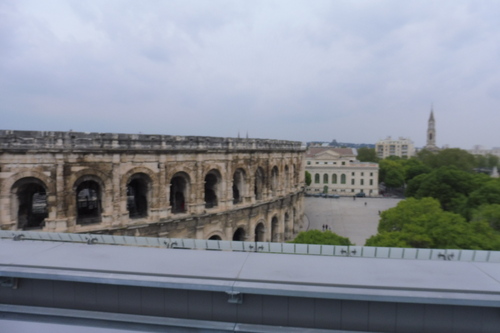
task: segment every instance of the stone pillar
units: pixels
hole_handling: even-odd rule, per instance
[[[160,162],[158,164],[158,181],[157,192],[158,196],[157,201],[158,219],[167,218],[169,209],[168,210],[169,204],[169,185],[166,179],[165,156],[161,154],[160,158]]]
[[[192,184],[190,196],[190,202],[189,206],[190,208],[189,212],[196,214],[201,214],[205,211],[204,190],[205,180],[204,182],[203,165],[202,161],[204,156],[198,156],[197,160],[199,160],[194,166],[192,175],[193,174],[196,179],[192,179]]]
[[[121,168],[121,158],[120,154],[113,154],[112,161],[112,189],[106,190],[106,195],[112,195],[112,205],[107,209],[111,210],[105,214],[111,216],[111,221],[108,221],[110,226],[116,226],[125,225],[129,219],[129,215],[127,210],[127,206],[126,188],[124,189],[121,188],[121,179],[122,175]],[[103,222],[105,220],[103,214]]]

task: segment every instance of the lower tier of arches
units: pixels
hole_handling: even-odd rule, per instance
[[[114,227],[99,225],[90,226],[84,230],[74,230],[78,232],[86,232],[115,235],[154,237],[209,239],[246,241],[281,242],[293,239],[298,232],[304,230],[303,219],[303,193],[299,193],[273,201],[211,214],[195,215],[186,216],[175,219],[163,219],[157,222],[141,224],[132,224]]]

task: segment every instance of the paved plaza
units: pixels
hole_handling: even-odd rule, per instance
[[[326,224],[330,227],[332,232],[344,237],[348,237],[353,243],[362,247],[365,243],[366,239],[376,234],[379,220],[379,212],[396,206],[401,199],[389,198],[356,198],[354,201],[352,197],[331,198],[313,197],[305,197],[305,209],[306,221],[304,228],[308,230],[317,229],[322,231],[322,225]]]

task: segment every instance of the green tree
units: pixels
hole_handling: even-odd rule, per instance
[[[478,180],[483,177],[477,177],[473,174],[458,169],[454,167],[441,167],[429,173],[419,175],[410,180],[405,193],[407,197],[413,197],[418,198],[431,197],[439,200],[443,209],[459,213],[463,213],[467,200],[468,195],[473,191],[479,187]]]
[[[305,182],[307,186],[311,186],[310,185],[312,181],[312,178],[311,174],[307,171],[305,171]]]
[[[389,158],[379,161],[379,181],[385,183],[387,187],[395,188],[400,187],[404,185],[405,170],[403,164],[405,160],[393,160]]]
[[[409,183],[408,182],[415,177],[421,174],[424,174],[429,173],[432,171],[430,167],[426,165],[420,160],[416,158],[410,158],[404,163],[405,175],[405,182]]]
[[[488,179],[488,181],[484,183],[478,188],[470,194],[467,205],[471,210],[485,204],[491,204],[500,203],[500,179]]]
[[[467,171],[471,172],[476,164],[476,160],[474,156],[466,151],[461,149],[455,148],[450,149],[443,149],[436,153],[428,151],[424,149],[417,154],[417,156],[424,164],[433,169],[439,168],[445,166],[449,167],[453,166],[460,170]]]
[[[474,222],[478,221],[482,221],[488,223],[491,227],[497,231],[500,231],[500,204],[485,204],[474,210],[471,221]]]
[[[498,169],[500,158],[497,156],[492,154],[489,154],[485,155],[474,155],[475,161],[475,167],[480,168],[487,168],[491,169],[496,166]]]
[[[469,223],[460,215],[442,210],[438,201],[432,198],[415,199],[410,198],[400,202],[397,206],[382,213],[377,235],[373,236],[367,240],[366,245],[371,246],[402,247],[427,248],[438,248],[500,250],[500,236],[485,221],[474,221]]]
[[[311,244],[332,245],[352,245],[349,239],[338,235],[328,230],[323,232],[318,230],[308,230],[310,231],[300,232],[294,240],[289,243],[304,244]]]
[[[380,160],[379,159],[374,148],[360,147],[362,148],[357,149],[357,159],[362,162],[372,162],[376,163]]]

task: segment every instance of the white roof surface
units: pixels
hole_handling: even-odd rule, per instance
[[[445,304],[492,306],[500,306],[500,263],[490,263],[396,259],[362,258],[266,253],[145,248],[128,246],[96,245],[39,241],[17,241],[0,239],[0,276],[5,276],[114,284],[186,289],[305,297]]]

